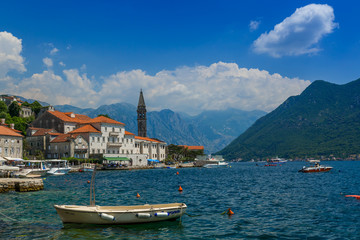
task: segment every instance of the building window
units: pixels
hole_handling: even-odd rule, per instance
[[[82,137],[81,139],[80,137],[78,142],[81,143],[82,143]]]
[[[103,137],[103,142],[105,142],[105,137]]]
[[[105,127],[105,133],[107,131],[107,127]]]
[[[100,142],[100,137],[97,138],[98,142]]]

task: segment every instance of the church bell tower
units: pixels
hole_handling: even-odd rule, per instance
[[[146,115],[146,107],[144,99],[142,90],[141,89],[140,93],[138,105],[137,110],[137,114],[138,132],[138,136],[143,137],[147,137],[147,129],[146,120],[147,122]]]

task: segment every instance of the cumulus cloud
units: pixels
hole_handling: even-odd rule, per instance
[[[50,55],[55,55],[59,50],[59,48],[58,50],[55,46],[50,52]]]
[[[61,60],[59,63],[59,65],[65,67],[66,66],[65,63],[64,64]]]
[[[246,110],[252,110],[257,109],[267,111],[271,111],[290,96],[300,94],[311,82],[295,78],[291,79],[277,74],[271,74],[267,71],[256,69],[239,68],[236,63],[229,63],[219,62],[208,66],[186,67],[182,67],[172,71],[164,70],[153,76],[148,75],[143,71],[139,70],[135,70],[127,72],[120,72],[104,79],[104,83],[99,93],[101,102],[113,103],[132,100],[132,104],[137,104],[137,98],[141,87],[144,91],[148,106],[158,110],[168,108],[176,111],[180,111],[195,114],[205,110],[212,110],[225,109],[231,107]]]
[[[253,44],[253,48],[256,53],[263,54],[263,53],[268,54],[274,57],[288,56],[292,56],[315,53],[321,51],[316,44],[326,35],[333,32],[334,29],[339,25],[333,21],[335,18],[333,9],[331,6],[324,4],[309,4],[309,5],[296,9],[295,13],[288,17],[278,24],[268,33],[263,33]]]
[[[8,92],[28,98],[34,98],[55,105],[69,104],[85,108],[121,102],[126,102],[136,105],[137,103],[140,89],[143,89],[148,109],[153,110],[170,109],[191,114],[197,114],[205,110],[216,110],[230,108],[249,110],[259,109],[270,112],[290,96],[300,94],[311,82],[295,78],[287,78],[275,73],[271,74],[265,70],[241,68],[235,63],[218,62],[209,66],[181,67],[174,70],[163,70],[154,75],[150,75],[141,70],[123,71],[103,78],[100,84],[92,78],[88,78],[86,74],[77,69],[68,69],[63,71],[61,75],[56,74],[50,69],[25,79],[16,84],[10,79],[6,88]]]
[[[27,70],[26,69],[24,65],[24,60],[22,56],[21,57],[22,45],[22,40],[17,38],[10,33],[6,32],[0,32],[0,78],[5,78],[6,75],[9,71],[14,70],[19,72],[23,72]]]
[[[48,68],[53,66],[53,62],[51,58],[45,57],[43,60],[43,62]]]
[[[260,21],[257,21],[253,20],[251,21],[250,22],[249,27],[250,31],[254,31],[257,30],[260,24]]]

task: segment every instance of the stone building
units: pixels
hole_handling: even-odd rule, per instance
[[[55,129],[37,128],[33,127],[29,127],[26,132],[26,137],[25,139],[30,148],[27,154],[32,158],[31,156],[37,155],[40,150],[45,158],[48,154],[47,150],[49,145],[51,141],[61,134],[62,133],[58,133]]]
[[[88,149],[88,143],[84,138],[84,137],[79,134],[61,134],[51,141],[48,147],[47,156],[47,158],[51,158],[55,159],[65,157],[65,158],[69,157],[73,157],[81,159],[85,159],[89,158]]]
[[[11,158],[20,158],[20,160],[23,156],[23,136],[17,130],[1,125],[0,126],[0,157]]]

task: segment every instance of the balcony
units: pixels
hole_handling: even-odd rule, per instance
[[[119,132],[109,132],[109,136],[119,136]]]
[[[107,145],[107,147],[121,147],[122,145],[122,143],[118,142],[108,142]]]

